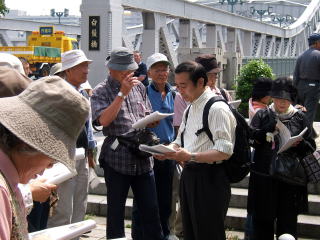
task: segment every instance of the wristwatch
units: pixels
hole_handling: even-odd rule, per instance
[[[189,161],[193,162],[197,162],[196,159],[196,153],[191,153],[191,157]]]
[[[120,91],[119,91],[117,95],[118,96],[124,99],[127,97]]]

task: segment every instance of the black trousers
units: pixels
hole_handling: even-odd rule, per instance
[[[224,222],[229,204],[231,193],[229,181],[222,164],[190,164],[185,167],[181,175],[180,188],[180,194],[182,217],[184,236],[184,240],[202,240],[206,239],[215,240],[225,240],[226,238],[224,226]]]
[[[170,233],[169,220],[171,214],[172,192],[172,185],[175,166],[176,162],[172,160],[158,160],[154,159],[154,174],[156,186],[158,204],[159,206],[159,212],[161,225],[165,239],[169,237]],[[132,238],[135,240],[143,240],[143,234],[141,225],[141,221],[138,210],[136,205],[136,201],[134,201],[132,213]]]
[[[164,240],[163,233],[161,228],[157,198],[156,192],[156,188],[153,171],[148,172],[143,174],[134,176],[121,174],[108,166],[104,166],[104,172],[107,189],[107,200],[108,204],[107,215],[107,239],[121,238],[125,237],[124,227],[125,205],[129,189],[130,186],[132,189],[139,213],[141,217],[141,226],[146,240]]]
[[[273,207],[272,211],[275,214],[269,214],[269,216],[262,214],[257,214],[254,209],[252,213],[253,236],[253,240],[274,240],[274,234],[276,234],[277,238],[283,234],[288,233],[297,238],[297,225],[298,207],[296,201],[298,197],[295,193],[293,186],[277,181],[277,185],[273,188],[273,192],[269,194],[273,195],[274,200],[273,201]],[[272,199],[272,198],[268,198],[268,200]],[[267,188],[264,189],[267,191]]]

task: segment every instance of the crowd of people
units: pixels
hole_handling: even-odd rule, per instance
[[[180,63],[174,70],[174,87],[169,82],[169,74],[174,66],[163,53],[153,53],[143,64],[140,52],[120,47],[113,50],[107,59],[108,77],[93,89],[86,80],[91,62],[81,50],[72,50],[62,54],[62,62],[51,67],[50,76],[33,81],[28,78],[30,69],[26,61],[7,54],[0,54],[0,239],[28,239],[27,233],[81,221],[85,218],[87,203],[89,176],[89,168],[95,168],[94,150],[97,145],[93,137],[93,127],[100,126],[105,137],[99,157],[99,163],[104,172],[108,202],[106,235],[108,239],[125,238],[124,225],[126,198],[131,187],[134,197],[132,216],[132,239],[137,240],[200,240],[207,239],[226,240],[224,223],[231,195],[230,181],[224,166],[234,151],[237,121],[227,102],[233,100],[228,91],[216,85],[221,70],[214,55],[204,53],[193,60]],[[259,78],[254,80],[252,97],[249,101],[249,119],[253,151],[248,196],[248,211],[245,237],[249,240],[270,240],[285,234],[290,234],[297,239],[297,215],[307,211],[307,187],[293,185],[270,176],[270,167],[275,159],[290,156],[305,157],[306,153],[315,148],[314,133],[312,126],[315,114],[314,97],[318,96],[319,70],[318,66],[320,35],[314,34],[309,37],[310,48],[298,59],[293,81],[288,76],[275,79]],[[76,176],[56,186],[38,177],[45,169],[53,166],[57,162],[61,162],[73,172],[77,172]],[[307,127],[303,139],[282,153],[278,153],[280,142],[278,127],[280,123],[287,127],[292,136],[297,135]],[[166,145],[175,151],[152,155],[144,153],[136,147],[145,136],[151,136],[154,142]],[[150,123],[143,129],[134,129],[131,125],[155,111],[175,114],[161,120]],[[208,130],[211,134],[210,138],[205,132],[199,133],[203,126],[202,116],[207,102],[216,95],[225,100],[213,103],[208,114]],[[74,160],[76,148],[84,150],[85,154],[81,159]],[[308,75],[311,62],[315,73]]]

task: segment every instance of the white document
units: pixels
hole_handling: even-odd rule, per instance
[[[288,149],[295,143],[302,140],[303,138],[304,133],[306,132],[308,128],[306,127],[299,135],[291,137],[291,134],[289,130],[282,122],[278,120],[276,127],[277,127],[279,133],[280,139],[280,147],[277,153],[280,153],[287,150]]]
[[[46,169],[42,175],[38,177],[47,179],[46,182],[47,183],[58,185],[59,184],[77,175],[77,173],[75,172],[71,172],[64,164],[60,163],[55,163],[52,168]]]
[[[236,109],[238,108],[241,103],[241,99],[233,101],[229,101],[228,104],[232,106]]]
[[[142,129],[146,127],[147,125],[156,121],[160,121],[160,120],[169,116],[171,116],[175,113],[161,113],[157,111],[154,112],[139,120],[131,126],[135,129]]]
[[[96,227],[96,222],[93,220],[86,220],[80,222],[67,225],[60,226],[58,227],[50,228],[40,231],[34,232],[29,234],[29,239],[32,240],[68,240],[80,236],[84,233],[89,231]]]
[[[141,151],[147,152],[151,154],[162,155],[165,153],[172,152],[177,152],[174,149],[169,147],[162,144],[151,146],[146,145],[142,144],[138,146]]]

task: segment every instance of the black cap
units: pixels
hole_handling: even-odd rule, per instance
[[[287,77],[280,77],[273,81],[272,86],[271,92],[270,96],[274,98],[285,99],[291,102],[295,102],[296,101],[297,93],[297,89],[293,86],[292,79]]]
[[[320,40],[320,34],[318,33],[313,33],[309,36],[308,40],[309,46],[314,44],[315,42]]]

